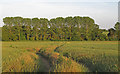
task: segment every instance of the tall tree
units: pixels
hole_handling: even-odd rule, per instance
[[[82,27],[84,27],[86,31],[86,38],[87,40],[91,40],[91,33],[94,27],[92,27],[96,24],[94,24],[94,20],[88,17],[83,17],[82,23]]]
[[[56,28],[58,32],[58,39],[62,39],[61,40],[63,39],[64,31],[63,33],[65,23],[64,18],[60,17],[57,17],[56,20]]]
[[[12,38],[12,33],[11,29],[12,31],[13,22],[13,20],[14,22],[13,17],[6,17],[2,19],[4,20],[3,21],[5,25],[10,26],[8,27],[10,35],[8,36],[11,38],[9,38],[11,42]]]
[[[114,40],[115,36],[115,30],[112,28],[108,29],[109,33],[108,34],[109,40]]]
[[[19,17],[15,17],[13,18],[14,20],[14,24],[17,28],[18,32],[18,40],[20,40],[21,32],[20,34],[23,24],[23,18],[18,16]]]
[[[116,36],[119,41],[120,39],[120,22],[117,22],[114,27],[116,31],[115,34],[116,32]]]
[[[82,31],[81,27],[82,21],[82,17],[78,16],[75,16],[73,19],[74,26],[74,30],[73,33],[74,33],[73,37],[74,39],[72,40],[82,40],[81,35],[81,29]]]
[[[29,18],[25,18],[23,19],[24,25],[26,28],[26,39],[29,40],[30,33],[31,27],[31,19]]]
[[[71,17],[66,17],[65,19],[65,23],[69,29],[69,37],[70,41],[72,37],[72,30],[74,25],[73,24],[73,18]]]
[[[41,26],[40,21],[41,20],[37,18],[33,18],[32,20],[33,32],[33,38],[34,36],[35,40],[38,40],[38,33]]]
[[[6,25],[5,24],[2,28],[2,41],[10,41],[10,36],[9,38],[10,34],[9,31],[9,27]]]
[[[78,16],[72,17],[68,16],[70,17],[62,18],[64,17],[59,17],[52,19],[51,18],[49,22],[49,20],[45,18],[39,18],[41,19],[35,18],[31,18],[33,19],[28,18],[16,17],[5,17],[3,20],[5,26],[3,26],[3,32],[7,34],[3,34],[3,40],[14,40],[12,41],[21,40],[53,40],[108,40],[109,37],[109,40],[114,40],[119,37],[120,37],[120,32],[119,34],[120,28],[120,24],[118,21],[115,25],[113,30],[113,28],[111,28],[108,30],[99,29],[99,26],[96,24],[95,23],[93,19],[89,17],[82,17]],[[7,36],[9,37],[6,37]],[[120,41],[120,38],[119,39]]]
[[[56,29],[57,28],[56,25],[56,19],[50,19],[49,25],[50,27],[50,35],[51,33],[50,37],[51,35],[51,40],[55,40],[56,38],[55,34],[56,34],[55,28]]]
[[[43,40],[46,40],[47,33],[46,35],[47,32],[48,26],[48,19],[44,18],[40,18],[40,20],[41,28],[40,28],[43,33]]]

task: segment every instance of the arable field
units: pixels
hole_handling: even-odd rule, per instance
[[[13,42],[2,42],[2,71],[5,72],[51,72],[49,71],[56,72],[117,72],[118,70],[118,42],[116,41],[20,41],[16,42],[12,41]]]

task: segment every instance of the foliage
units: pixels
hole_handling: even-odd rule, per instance
[[[113,40],[120,40],[118,39],[119,35],[119,22],[116,23],[114,27],[115,29],[112,28],[108,30],[100,29],[99,30],[99,26],[96,24],[95,23],[93,19],[89,17],[83,17],[77,16],[73,17],[69,16],[65,18],[61,17],[54,18],[49,20],[45,18],[31,18],[13,17],[7,17],[3,18],[3,21],[5,25],[2,28],[2,41],[9,41],[32,40],[37,40],[35,41],[41,40],[62,41],[85,41],[85,40],[89,41],[102,40],[100,41]],[[106,33],[109,32],[108,34]]]

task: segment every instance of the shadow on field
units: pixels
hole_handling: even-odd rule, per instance
[[[48,60],[44,57],[38,53],[35,54],[38,55],[41,62],[39,62],[40,66],[40,67],[37,72],[50,72],[50,64]]]
[[[105,72],[104,69],[105,71],[104,67],[104,64],[100,63],[102,62],[93,63],[91,59],[81,59],[77,62],[80,64],[82,64],[88,68],[90,72]]]
[[[109,57],[104,55],[100,55],[92,58],[85,58],[85,57],[81,59],[77,59],[76,61],[81,64],[82,64],[88,68],[91,72],[118,72],[118,68],[116,64],[117,60],[116,61],[113,57]],[[111,60],[112,60],[112,61],[111,62]]]

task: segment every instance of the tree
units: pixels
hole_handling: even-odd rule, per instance
[[[20,40],[21,34],[21,32],[20,34],[23,24],[23,18],[18,16],[19,17],[15,17],[13,18],[14,20],[14,24],[17,28],[18,32],[18,40]]]
[[[73,26],[73,18],[71,17],[66,17],[65,20],[65,25],[69,28],[68,32],[69,30],[68,34],[69,32],[69,38],[71,41],[72,36],[72,32],[74,24]]]
[[[64,18],[60,17],[57,17],[56,20],[56,29],[58,33],[57,32],[58,36],[58,39],[61,39],[62,41],[64,33],[64,31],[63,33],[65,23]]]
[[[82,17],[78,16],[72,17],[70,16],[65,18],[61,17],[54,18],[49,20],[45,18],[39,18],[41,19],[35,18],[31,18],[33,19],[28,18],[16,17],[7,17],[3,18],[3,21],[5,25],[4,24],[3,29],[2,27],[4,33],[6,33],[7,34],[3,34],[3,39],[1,40],[6,40],[8,41],[13,40],[11,41],[22,40],[70,40],[74,41],[81,40],[79,41],[86,40],[93,40],[91,41],[98,40],[102,40],[100,41],[107,40],[116,40],[120,35],[117,34],[119,34],[119,22],[116,23],[114,27],[116,29],[110,28],[109,30],[99,29],[99,26],[96,24],[95,23],[93,19],[89,17]],[[119,39],[120,41],[120,38]]]
[[[31,19],[27,18],[23,18],[24,25],[26,29],[25,32],[26,30],[26,39],[29,40],[30,33],[31,27]]]
[[[50,32],[51,40],[55,40],[56,39],[56,35],[55,37],[56,33],[56,27],[57,29],[56,24],[56,19],[50,19],[49,24],[50,28]]]
[[[115,30],[112,28],[108,29],[109,33],[108,34],[109,40],[114,40],[115,36]]]
[[[75,16],[73,19],[74,26],[73,33],[72,40],[82,40],[81,35],[82,32],[80,31],[82,30],[81,27],[82,21],[82,17],[78,16]]]
[[[43,40],[46,40],[46,34],[47,36],[46,32],[47,34],[48,24],[48,19],[44,18],[40,18],[40,20],[41,28],[40,28],[43,33]]]
[[[33,36],[35,39],[33,40],[38,40],[38,34],[39,30],[41,27],[40,19],[37,18],[33,18],[32,20],[33,32]]]
[[[4,20],[3,21],[5,25],[10,26],[8,27],[10,35],[9,34],[9,39],[11,42],[12,38],[12,33],[11,29],[13,25],[13,20],[14,22],[13,17],[6,17],[2,19]]]
[[[87,31],[85,31],[86,37],[87,40],[91,40],[91,32],[93,31],[94,27],[95,23],[94,25],[94,20],[88,17],[83,17],[82,22],[82,23],[81,27]]]
[[[118,22],[117,22],[114,27],[116,31],[115,33],[118,40],[120,40],[120,23]]]
[[[10,40],[10,36],[9,38],[10,34],[9,31],[9,27],[6,25],[5,24],[2,28],[2,41],[9,41]]]

